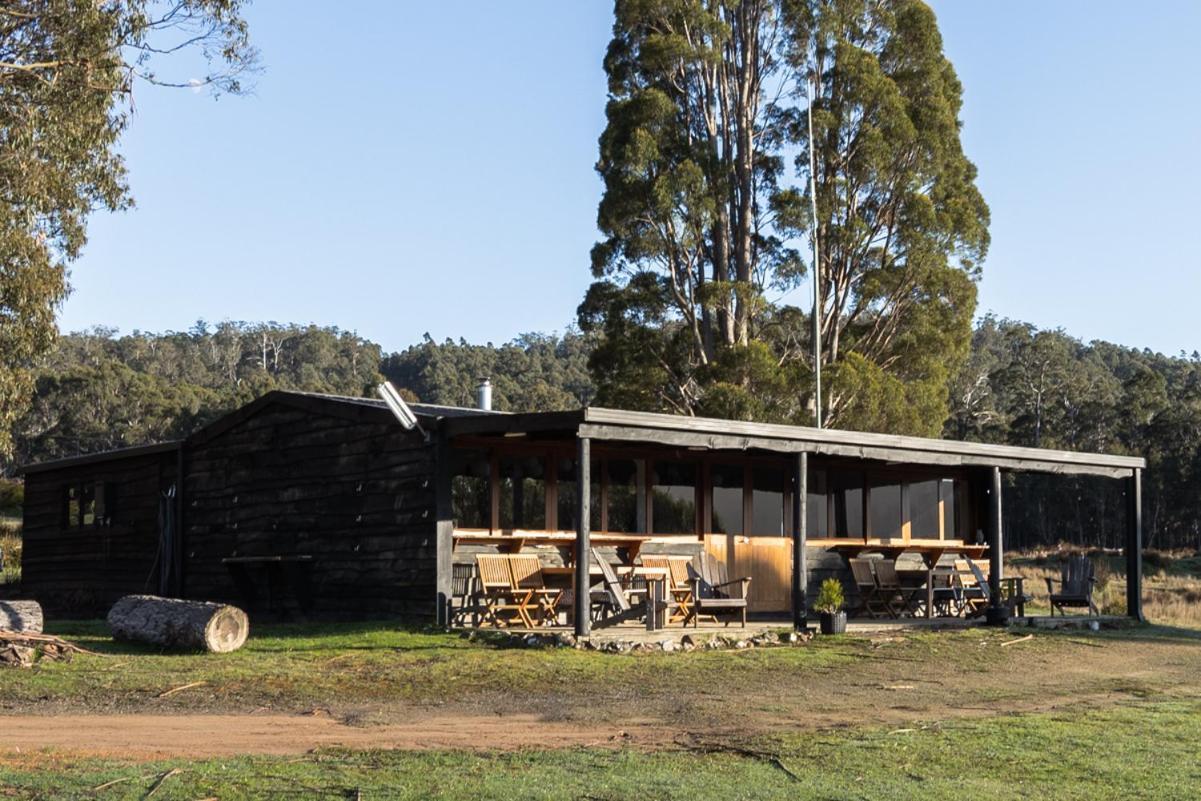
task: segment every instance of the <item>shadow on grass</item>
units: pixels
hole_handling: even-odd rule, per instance
[[[259,653],[348,652],[352,651],[407,652],[453,650],[465,647],[465,643],[456,635],[425,627],[380,620],[367,622],[323,623],[292,623],[253,625],[244,651]],[[193,656],[201,651],[168,650],[153,646],[114,640],[104,620],[60,620],[46,623],[46,632],[74,642],[84,648],[106,655],[128,655]]]

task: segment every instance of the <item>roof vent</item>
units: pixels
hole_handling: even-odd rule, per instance
[[[483,377],[477,388],[477,408],[484,411],[492,411],[492,386],[488,377]]]

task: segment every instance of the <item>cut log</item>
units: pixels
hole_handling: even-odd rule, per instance
[[[31,600],[16,600],[6,601],[0,600],[0,630],[18,632],[30,632],[39,633],[43,631],[43,612],[39,603]]]
[[[106,618],[115,639],[157,645],[168,648],[203,650],[216,653],[231,652],[241,647],[247,638],[249,627],[247,615],[237,607],[217,603],[166,598],[148,595],[130,595],[117,600]]]

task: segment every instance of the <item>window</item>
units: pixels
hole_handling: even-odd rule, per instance
[[[64,490],[64,519],[66,528],[95,527],[111,525],[114,505],[112,501],[113,485],[103,482],[84,482],[68,485]]]
[[[540,456],[502,457],[500,462],[500,529],[546,529],[546,499],[545,460]]]
[[[557,486],[557,530],[574,531],[578,528],[577,505],[576,458],[555,458]],[[601,471],[601,463],[597,460],[592,460],[590,468],[591,483],[590,500],[590,530],[599,531],[601,527],[601,497],[600,493]]]
[[[66,488],[66,526],[69,528],[78,528],[81,523],[80,492],[81,489],[79,485],[71,485]]]
[[[644,533],[645,498],[642,480],[643,469],[640,461],[624,459],[610,459],[605,462],[608,504],[607,515],[607,531],[617,533]]]
[[[869,508],[872,538],[900,538],[902,534],[903,515],[901,482],[894,479],[885,478],[873,483],[869,497]]]
[[[807,482],[807,505],[806,510],[807,524],[806,537],[811,538],[825,538],[829,536],[829,504],[827,492],[827,476],[824,470],[810,471]]]
[[[830,489],[830,496],[834,506],[833,513],[833,536],[838,537],[864,538],[863,498],[864,486],[863,474],[856,472],[831,472],[829,477]]]
[[[452,516],[457,527],[487,529],[491,527],[490,466],[487,452],[478,450],[468,450],[454,449],[452,453],[452,476],[451,483],[452,505]]]
[[[908,486],[909,507],[911,526],[911,537],[921,539],[940,539],[940,481],[936,479],[911,482]]]
[[[765,466],[757,466],[752,469],[752,521],[751,534],[759,536],[783,536],[791,532],[791,527],[786,522],[789,518],[785,505],[787,479],[784,470]]]
[[[712,493],[712,517],[710,530],[714,533],[739,535],[743,534],[744,476],[745,471],[742,466],[722,465],[714,465],[711,469]]]
[[[656,462],[654,466],[654,482],[652,508],[652,523],[654,532],[662,534],[690,534],[696,532],[696,465],[691,463],[671,462]]]

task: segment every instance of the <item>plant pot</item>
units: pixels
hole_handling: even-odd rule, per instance
[[[1002,606],[991,606],[986,609],[986,625],[993,626],[1006,626],[1010,621],[1010,611],[1008,607]]]
[[[846,632],[847,620],[847,615],[845,611],[840,611],[832,613],[826,612],[820,613],[819,619],[821,633],[825,635],[838,634],[842,634]]]

